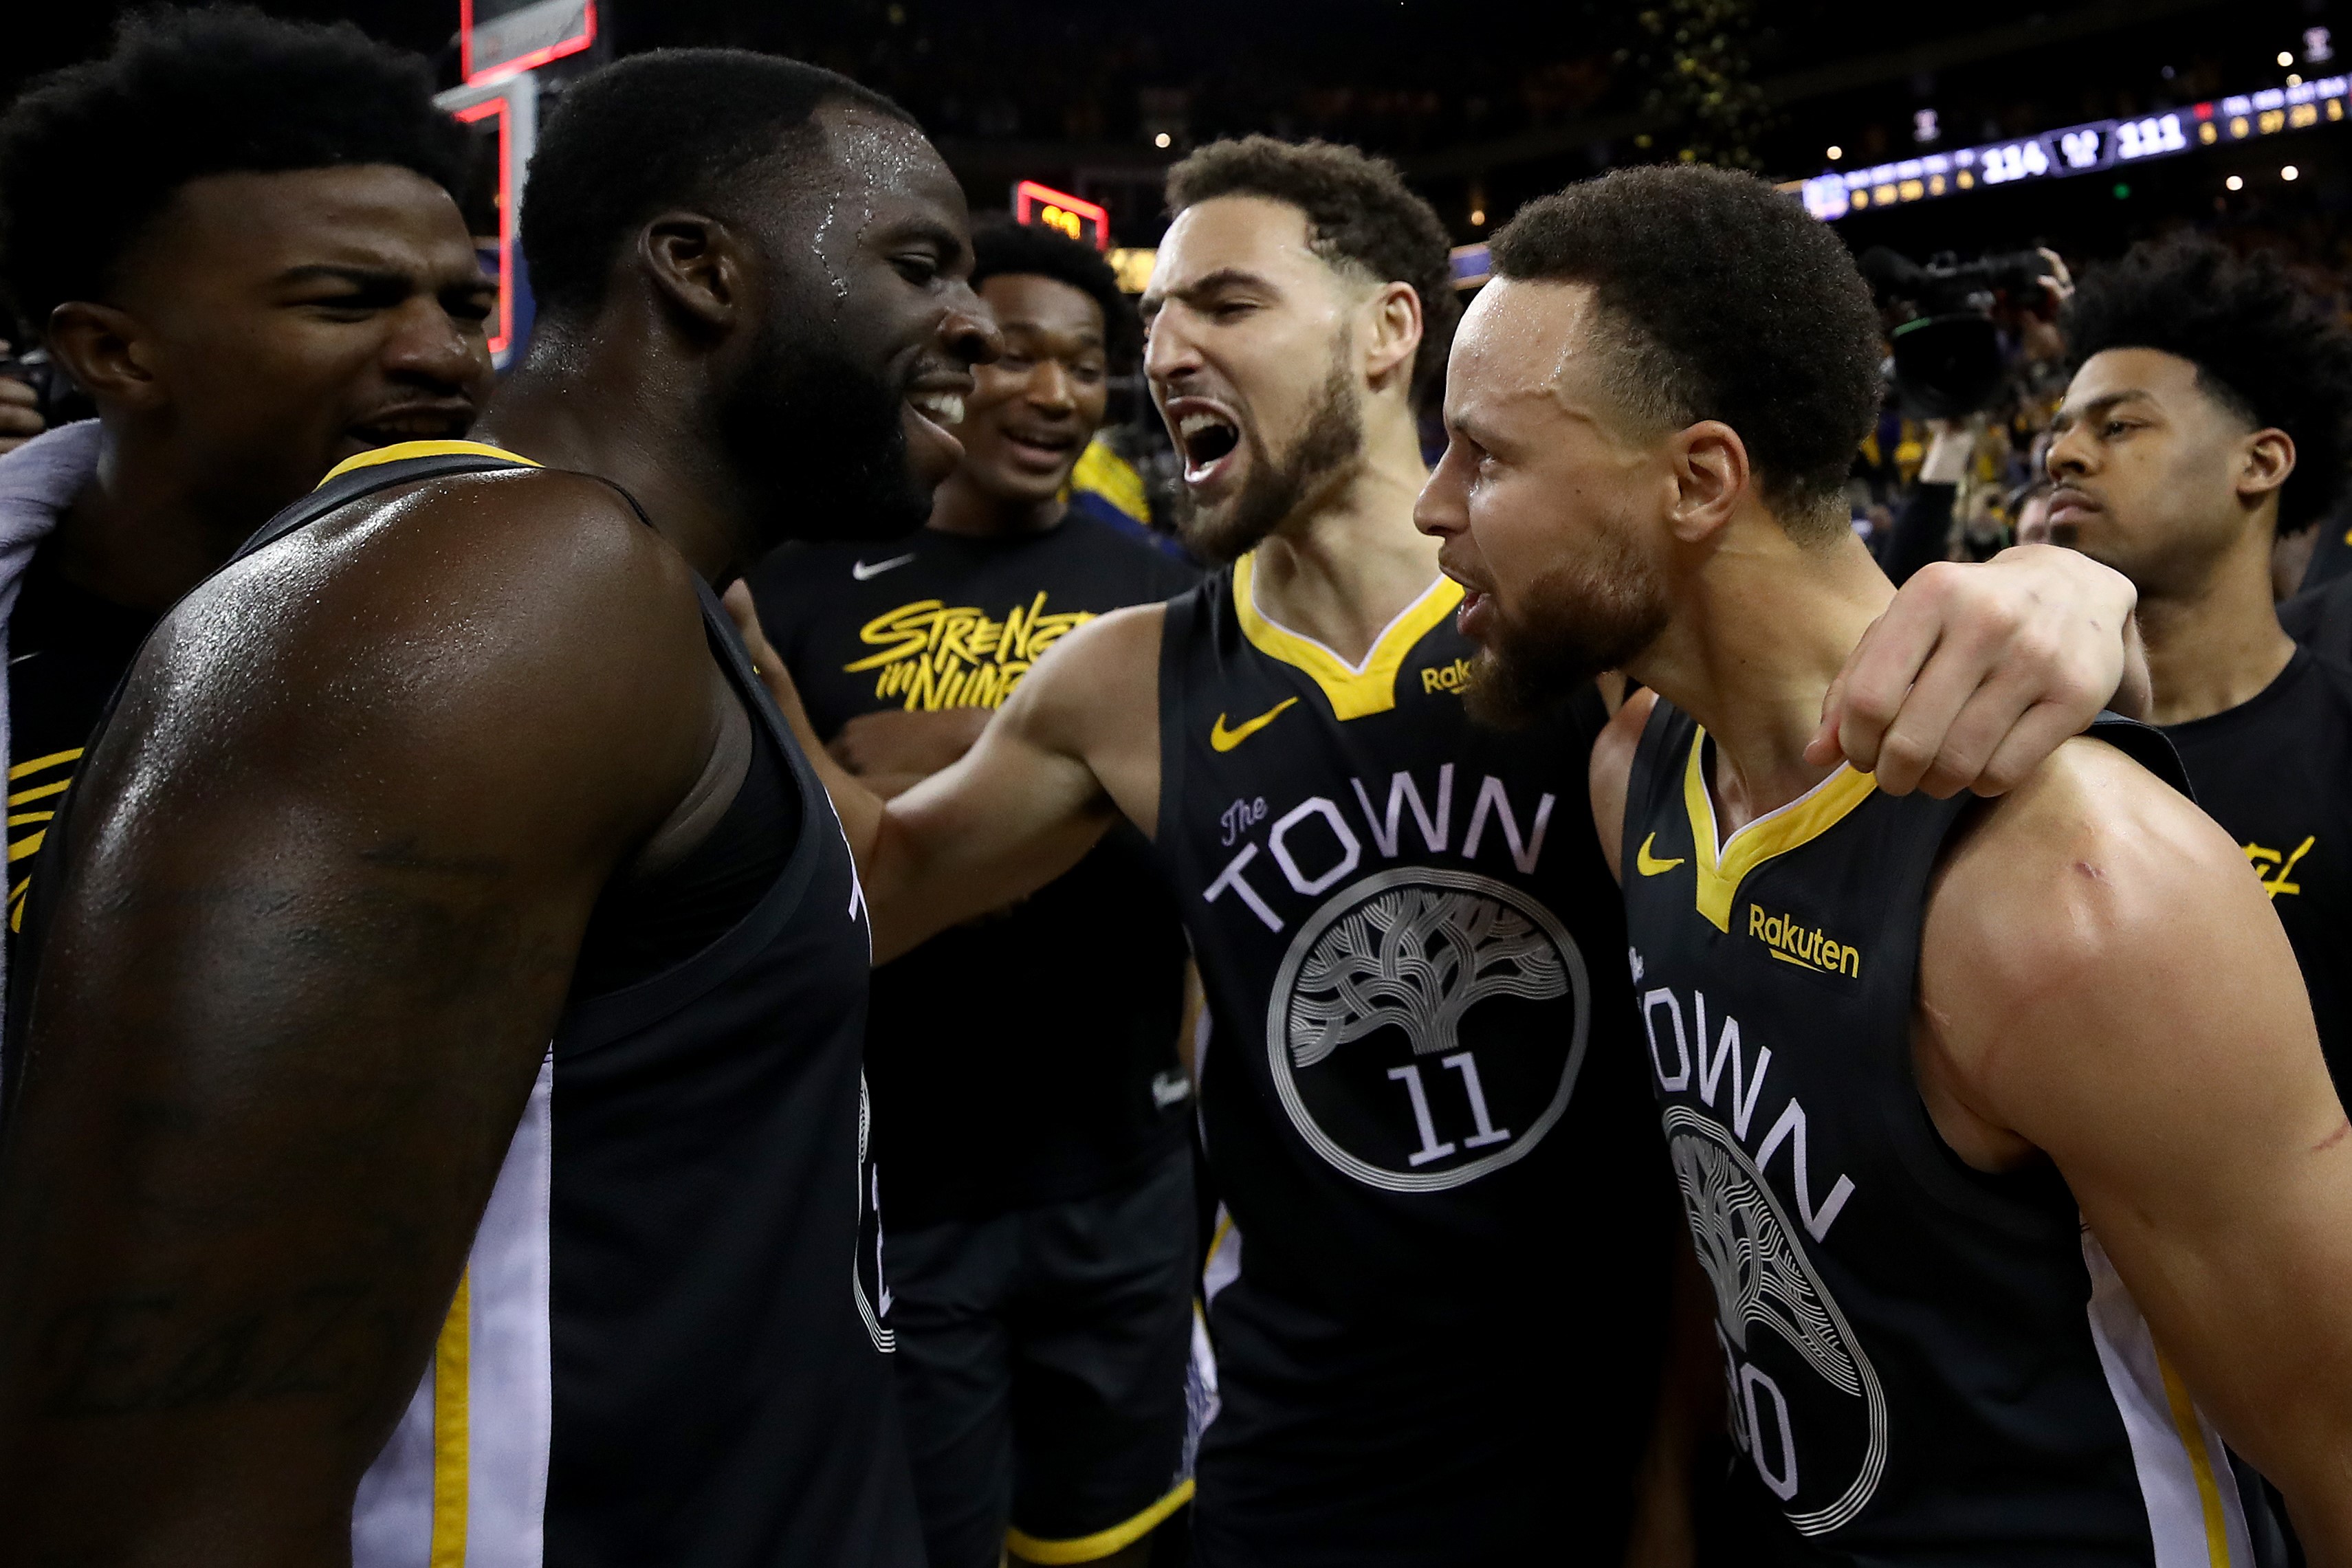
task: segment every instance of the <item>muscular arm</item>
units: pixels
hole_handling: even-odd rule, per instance
[[[1162,606],[1124,609],[1093,621],[1063,639],[1030,671],[961,760],[886,802],[822,749],[779,660],[757,643],[755,659],[824,781],[856,860],[871,917],[877,963],[902,954],[938,931],[1025,895],[1070,869],[1122,811],[1146,834],[1156,832],[1160,783],[1158,676]],[[730,589],[728,603],[741,625],[749,612],[747,591]]]
[[[28,1018],[27,1061],[0,1157],[0,1501],[11,1563],[307,1565],[346,1562],[353,1489],[414,1391],[562,1004],[586,914],[607,873],[693,783],[725,696],[706,650],[685,565],[600,486],[559,475],[446,484],[367,520],[324,523],[226,574],[177,611],[135,671],[121,712],[77,786],[70,857],[42,871],[66,878]]]
[[[2352,1563],[2352,1131],[2328,1080],[2293,952],[2236,845],[2201,813],[2101,743],[2075,740],[1950,852],[1925,921],[1916,1051],[1922,1093],[1947,1141],[1972,1165],[2000,1169],[2044,1151],[2068,1180],[2086,1220],[2146,1315],[2160,1347],[2226,1437],[2283,1490],[2315,1563]]]

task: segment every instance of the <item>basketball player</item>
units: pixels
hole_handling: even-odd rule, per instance
[[[2352,993],[2344,973],[2352,931],[2352,668],[2298,646],[2278,624],[2268,567],[2274,539],[2320,525],[2343,491],[2352,399],[2352,333],[2268,257],[2241,263],[2215,243],[2185,240],[2138,247],[2088,283],[2074,302],[2067,331],[2079,368],[2053,423],[2053,535],[2126,573],[2137,586],[2153,684],[2152,718],[2166,727],[2203,808],[2239,842],[2294,946],[2338,1095],[2352,1089]]]
[[[2318,1562],[2352,1561],[2352,1130],[2330,1090],[2288,946],[2233,842],[2118,747],[2071,739],[1994,803],[1885,796],[1851,766],[1806,759],[1816,712],[1852,642],[1895,594],[1846,524],[1843,479],[1878,398],[1879,334],[1867,289],[1835,236],[1760,181],[1717,170],[1655,168],[1620,172],[1529,204],[1493,243],[1496,276],[1458,338],[1446,399],[1450,444],[1419,511],[1465,590],[1464,628],[1483,643],[1473,697],[1503,716],[1601,667],[1621,667],[1655,694],[1627,704],[1592,759],[1594,816],[1623,881],[1642,1040],[1697,1253],[1713,1286],[1746,1521],[1740,1563],[2247,1563],[2251,1543],[2221,1435],[2278,1480]],[[2117,741],[2169,767],[2153,732],[2121,725]]]
[[[900,1396],[931,1568],[994,1568],[1008,1547],[1015,1562],[1129,1563],[1149,1556],[1152,1531],[1191,1496],[1186,1395],[1197,1221],[1188,1127],[1191,1085],[1177,1053],[1187,951],[1176,912],[1139,833],[1122,823],[1069,873],[1020,904],[942,935],[875,973],[866,1039]],[[956,434],[964,457],[936,494],[929,525],[899,540],[785,546],[749,579],[820,736],[870,787],[891,795],[955,758],[1055,640],[1107,612],[1180,593],[1196,576],[1151,545],[1081,512],[1065,498],[1075,468],[1104,417],[1112,364],[1131,361],[1139,332],[1109,267],[1095,250],[1047,230],[999,225],[975,234],[972,282],[1005,338],[1003,357],[979,370]]]
[[[1591,686],[1561,687],[1562,711],[1518,737],[1473,727],[1459,697],[1474,648],[1453,626],[1461,598],[1411,522],[1422,482],[1413,391],[1433,384],[1452,309],[1444,226],[1389,166],[1342,148],[1251,139],[1205,147],[1171,172],[1169,228],[1144,304],[1151,391],[1184,453],[1187,544],[1231,565],[1184,599],[1102,617],[1062,639],[958,765],[887,802],[823,762],[867,881],[881,957],[1036,885],[1066,867],[1118,815],[1146,832],[1182,908],[1215,1021],[1202,1065],[1202,1136],[1232,1222],[1209,1267],[1223,1406],[1200,1452],[1193,1546],[1204,1564],[1512,1564],[1574,1544],[1600,1563],[1620,1551],[1656,1388],[1666,1253],[1632,997],[1618,958],[1624,937],[1599,844],[1559,803],[1606,718]],[[2050,689],[2049,673],[1983,685],[2027,596],[2047,590],[2055,645],[2119,664],[2127,589],[2110,573],[2073,575],[2055,550],[2019,566],[1932,576],[1887,620],[1825,728],[1898,740],[1917,783],[1958,714],[1965,758],[1931,776],[1941,789],[1965,787],[2013,719]],[[2042,748],[2088,718],[2098,697],[2082,690]]]
[[[391,441],[462,436],[492,384],[483,326],[494,301],[455,199],[467,168],[468,135],[435,107],[425,62],[376,46],[356,31],[271,20],[250,11],[155,12],[127,19],[110,55],[35,84],[0,120],[0,280],[22,317],[43,325],[47,351],[98,403],[99,421],[57,432],[0,468],[0,573],[16,591],[6,620],[10,931],[20,922],[32,863],[100,711],[159,615],[280,507],[307,492],[336,462]]]
[[[58,875],[35,884],[0,1176],[0,1493],[12,1559],[89,1562],[904,1565],[922,1561],[885,1356],[859,1069],[869,938],[850,856],[817,784],[766,700],[710,590],[793,529],[904,531],[958,455],[944,429],[998,340],[969,287],[962,193],[921,133],[887,102],[826,71],[764,56],[702,50],[637,56],[572,85],[539,145],[523,239],[541,310],[530,360],[504,387],[491,442],[400,444],[349,461],[167,617],[142,653],[53,835]]]

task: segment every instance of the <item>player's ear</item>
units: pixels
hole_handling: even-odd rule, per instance
[[[746,260],[740,237],[722,222],[704,214],[677,211],[655,216],[639,233],[638,256],[658,293],[672,306],[698,323],[721,330],[734,324],[744,292]]]
[[[1384,386],[1401,373],[1409,379],[1423,329],[1422,305],[1416,291],[1408,284],[1393,280],[1381,286],[1367,303],[1368,329],[1365,346],[1367,380],[1376,388]]]
[[[1739,497],[1748,491],[1750,475],[1748,455],[1737,432],[1720,421],[1706,420],[1693,424],[1669,437],[1670,471],[1675,486],[1670,519],[1673,532],[1681,542],[1696,544],[1710,538],[1731,521]]]
[[[2293,439],[2282,430],[2272,428],[2255,433],[2246,443],[2236,484],[2237,492],[2242,502],[2258,505],[2265,497],[2276,493],[2294,469],[2296,455]]]
[[[45,340],[52,356],[92,398],[142,411],[168,403],[168,391],[158,375],[152,346],[137,319],[122,310],[92,302],[74,301],[58,305],[51,314]]]

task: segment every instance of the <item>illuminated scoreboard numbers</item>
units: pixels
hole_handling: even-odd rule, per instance
[[[2178,113],[2166,113],[2159,116],[2117,121],[2114,128],[2114,150],[2116,162],[2127,162],[2186,151],[2189,143]]]
[[[1986,148],[1979,152],[1981,176],[1987,184],[2005,183],[2048,173],[2051,168],[2050,160],[2039,139]]]
[[[1098,250],[1108,250],[1111,243],[1107,211],[1100,205],[1027,179],[1015,183],[1013,212],[1018,224],[1046,228]]]
[[[2099,128],[2087,126],[2060,134],[2057,140],[2062,159],[2070,171],[2085,171],[2096,168],[2099,164],[2104,137]],[[2117,155],[2122,158],[2134,155],[2119,149]]]

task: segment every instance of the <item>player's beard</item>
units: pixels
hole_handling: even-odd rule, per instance
[[[1177,529],[1186,547],[1200,559],[1215,565],[1234,560],[1255,547],[1299,509],[1316,491],[1349,477],[1361,462],[1364,438],[1354,376],[1347,361],[1348,341],[1343,338],[1298,438],[1278,463],[1267,453],[1255,429],[1245,429],[1241,438],[1251,446],[1248,476],[1223,512],[1194,506],[1188,491],[1178,488]]]
[[[922,526],[929,515],[932,496],[910,465],[900,391],[876,369],[829,340],[803,338],[784,329],[782,311],[763,326],[752,367],[719,411],[719,427],[728,451],[765,515],[756,520],[763,536],[772,539],[877,539],[900,537]]]
[[[1552,567],[1528,585],[1516,612],[1507,616],[1497,601],[1488,620],[1487,642],[1476,658],[1462,696],[1473,719],[1499,729],[1523,728],[1545,719],[1584,685],[1603,672],[1622,668],[1649,647],[1667,625],[1671,613],[1665,581],[1658,568],[1620,536],[1611,533],[1594,560]]]

